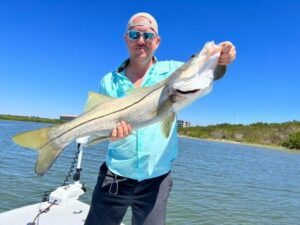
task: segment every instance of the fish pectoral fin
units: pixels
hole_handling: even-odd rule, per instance
[[[163,135],[167,138],[169,137],[173,121],[174,121],[175,117],[175,113],[171,113],[168,117],[165,118],[165,120],[163,120],[161,124],[161,128]]]
[[[48,134],[51,127],[46,127],[48,128],[44,128],[18,134],[13,137],[13,141],[17,144],[23,147],[34,149],[39,151],[38,159],[37,160],[35,170],[36,174],[40,175],[44,175],[49,169],[60,154],[64,148],[60,148],[54,144],[51,140],[49,140]]]
[[[95,136],[97,137],[93,137],[89,138],[88,142],[87,142],[86,146],[89,147],[96,144],[100,143],[106,140],[107,139],[109,138],[107,137],[103,137]]]
[[[172,104],[171,98],[169,98],[164,101],[160,103],[157,109],[151,112],[152,116],[159,116],[163,117],[163,115],[167,113],[167,112],[170,111],[170,107],[171,109],[173,102]]]
[[[110,101],[115,100],[115,98],[108,96],[104,95],[94,92],[89,92],[88,94],[88,98],[85,107],[85,112],[89,111],[94,108],[100,104],[103,104]]]

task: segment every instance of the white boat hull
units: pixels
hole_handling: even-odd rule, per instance
[[[58,205],[53,205],[48,212],[42,213],[39,217],[35,222],[35,225],[65,225],[69,224],[76,225],[83,225],[85,221],[87,214],[89,210],[89,205],[77,200],[72,201],[66,204]],[[42,202],[44,203],[39,203],[23,207],[0,213],[0,223],[10,225],[26,225],[32,223],[40,211],[48,207],[51,204],[47,202]]]

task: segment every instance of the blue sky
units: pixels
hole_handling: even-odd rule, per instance
[[[213,40],[218,43],[225,40],[230,40],[235,44],[237,51],[237,59],[228,69],[226,76],[221,80],[215,83],[213,92],[193,104],[179,113],[179,118],[203,125],[221,123],[281,122],[300,119],[300,61],[299,57],[300,47],[300,1],[196,1],[192,0],[178,1],[138,1],[134,0],[126,1],[30,1],[12,1],[0,2],[0,114],[13,114],[56,118],[63,114],[81,114],[89,90],[97,91],[99,82],[102,76],[116,68],[129,55],[123,40],[126,25],[130,16],[136,12],[145,11],[155,16],[158,22],[162,42],[156,54],[159,60],[172,60],[186,61],[193,53],[198,52],[206,41]]]

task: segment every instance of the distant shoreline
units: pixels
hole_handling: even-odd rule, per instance
[[[242,125],[235,125],[225,124],[225,128],[227,127],[227,130],[225,129],[221,132],[220,131],[224,125],[220,125],[204,127],[201,129],[206,129],[209,127],[214,127],[211,129],[209,134],[212,134],[211,130],[214,131],[219,131],[219,133],[222,133],[225,138],[221,139],[214,139],[214,135],[205,135],[205,138],[196,137],[194,136],[199,136],[195,132],[193,136],[189,136],[185,134],[182,134],[184,130],[180,130],[183,128],[179,128],[178,133],[179,137],[209,141],[228,143],[235,144],[251,146],[264,148],[273,149],[284,151],[288,151],[293,152],[293,151],[300,152],[300,149],[291,148],[280,145],[275,145],[283,142],[275,142],[271,145],[259,143],[252,142],[252,143],[240,141],[229,140],[230,138],[231,136],[227,134],[230,129],[238,126],[244,126]],[[58,119],[54,119],[44,118],[33,116],[28,116],[10,115],[0,114],[0,120],[22,121],[33,122],[60,124],[64,123],[65,121]],[[253,125],[260,127],[254,131],[254,133],[259,141],[259,135],[263,132],[269,132],[272,128],[265,129],[264,126],[267,126],[262,123]],[[293,120],[290,124],[297,126],[299,131],[299,122]],[[191,129],[195,130],[200,128],[198,127],[190,127],[192,128],[186,131],[192,131]],[[247,133],[240,131],[241,136],[247,135]],[[286,134],[287,132],[284,130],[279,132]],[[286,127],[287,122],[284,126],[281,124],[278,126],[285,127]],[[237,129],[236,133],[239,134],[239,132]],[[270,139],[272,137],[266,137]],[[299,140],[295,140],[299,142]],[[300,138],[297,136],[298,139]]]
[[[198,140],[209,141],[213,142],[224,143],[240,145],[250,146],[263,148],[275,150],[282,151],[298,153],[300,153],[300,151],[298,150],[293,150],[282,146],[266,145],[250,143],[243,142],[239,142],[228,140],[207,139],[194,137],[183,135],[178,135],[179,137],[184,138]]]
[[[24,116],[14,115],[0,114],[0,120],[17,121],[33,122],[46,123],[59,124],[63,123],[63,121],[59,119],[55,119],[45,118],[33,116]]]
[[[300,150],[300,121],[292,120],[294,121],[290,121],[279,123],[266,123],[260,122],[246,125],[242,124],[228,124],[228,123],[212,125],[203,126],[185,127],[178,129],[179,134],[183,136],[199,138],[215,141],[219,141],[231,143],[236,144],[243,144],[275,149],[273,148],[284,150],[282,149]]]

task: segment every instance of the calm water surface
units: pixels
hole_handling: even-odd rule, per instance
[[[247,225],[258,224],[280,224],[289,225],[300,224],[300,154],[295,152],[287,152],[246,146],[188,139],[179,140],[180,148],[179,155],[173,166],[173,173],[174,185],[168,203],[167,224],[178,225],[205,224],[209,225],[222,224],[243,224]],[[26,122],[6,121],[0,121],[0,198],[1,202],[0,212],[39,202],[44,191],[53,189],[62,184],[76,150],[75,144],[70,145],[56,162],[50,171],[43,177],[35,176],[33,171],[37,152],[16,146],[11,140],[13,135],[20,132],[47,126],[48,124]],[[82,164],[83,170],[81,180],[87,186],[87,193],[80,199],[89,204],[96,180],[98,168],[105,158],[107,141],[94,147],[85,150]],[[130,224],[129,212],[125,219],[125,224]]]

